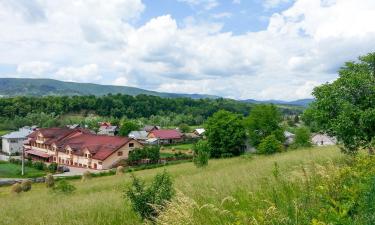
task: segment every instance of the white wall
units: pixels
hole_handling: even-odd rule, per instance
[[[27,139],[11,139],[3,138],[2,141],[2,151],[7,153],[10,154],[18,152],[21,153],[23,148],[23,142]]]

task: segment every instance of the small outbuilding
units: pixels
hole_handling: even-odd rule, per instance
[[[323,146],[336,145],[337,143],[337,139],[334,137],[328,136],[327,134],[323,134],[317,133],[318,134],[313,134],[311,139],[312,143],[313,144],[319,146]]]

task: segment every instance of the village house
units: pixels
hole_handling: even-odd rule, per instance
[[[148,132],[144,131],[132,131],[127,135],[131,138],[141,141],[145,141],[148,139],[147,135],[148,137]]]
[[[289,146],[290,145],[294,143],[295,138],[295,134],[292,133],[287,131],[284,131],[285,143],[285,145]]]
[[[128,158],[129,152],[137,148],[143,148],[142,144],[135,140],[127,137],[119,137],[90,134],[90,131],[84,129],[52,128],[43,128],[45,129],[40,129],[28,135],[28,139],[24,145],[26,157],[32,158],[34,160],[38,160],[48,162],[55,162],[60,165],[64,165],[77,167],[97,169],[109,169],[115,166],[119,162]]]
[[[203,128],[198,128],[194,130],[193,133],[199,136],[200,136],[204,135],[205,131],[205,129]]]
[[[311,139],[312,143],[313,144],[319,146],[323,146],[336,145],[337,143],[337,142],[336,138],[328,136],[329,135],[324,134],[316,133],[318,134],[313,134]]]
[[[160,126],[149,125],[145,125],[147,126],[144,126],[143,130],[147,132],[148,133],[155,130],[159,130],[160,128]]]
[[[171,144],[179,142],[183,140],[183,136],[182,133],[177,130],[170,129],[172,130],[153,130],[148,134],[148,138],[150,139],[155,138],[157,139],[158,144]]]
[[[23,148],[23,143],[26,139],[27,141],[27,136],[33,132],[36,127],[25,127],[21,128],[17,131],[9,133],[3,136],[2,137],[2,152],[8,155],[12,155],[21,153]]]
[[[117,135],[118,131],[118,127],[116,126],[111,125],[111,123],[103,122],[105,123],[101,123],[98,131],[98,134],[101,135],[113,136]]]

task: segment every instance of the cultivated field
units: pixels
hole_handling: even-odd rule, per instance
[[[142,224],[141,220],[133,211],[129,202],[123,197],[126,186],[130,184],[130,177],[128,173],[124,175],[95,178],[86,182],[77,181],[71,181],[77,188],[76,192],[70,195],[55,194],[50,192],[43,184],[35,184],[30,192],[23,193],[17,196],[10,193],[10,187],[0,188],[0,224],[26,224],[30,225],[85,224],[89,225],[96,224],[106,224],[110,225],[121,224]],[[197,205],[207,205],[211,208],[215,206],[220,207],[228,201],[236,201],[243,196],[239,193],[246,193],[247,196],[261,188],[265,184],[265,179],[271,177],[275,172],[275,162],[277,162],[278,168],[277,172],[291,178],[303,175],[300,165],[307,166],[313,163],[324,164],[338,161],[343,157],[337,147],[319,147],[309,149],[299,150],[268,156],[245,156],[229,159],[210,160],[208,168],[198,169],[191,163],[187,163],[165,167],[168,172],[172,174],[175,183],[175,187],[179,193],[179,198],[185,198]],[[225,224],[231,220],[228,215],[228,221],[225,221],[225,215],[213,215],[207,214],[206,218],[202,218],[202,224]],[[164,168],[134,172],[136,176],[149,180],[158,172],[162,171]],[[245,200],[237,202],[239,205],[244,204],[247,208],[249,203]],[[236,214],[236,207],[228,208],[231,213]],[[219,213],[229,213],[224,211]]]

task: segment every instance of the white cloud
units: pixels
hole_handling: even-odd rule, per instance
[[[206,10],[209,10],[214,8],[218,6],[219,4],[220,3],[216,0],[178,0],[179,2],[183,2],[188,4],[193,7],[200,6],[198,7],[202,7]]]
[[[90,64],[79,67],[65,67],[61,68],[57,71],[55,75],[61,79],[67,81],[68,81],[91,82],[100,80],[102,77],[97,73],[99,72],[98,67],[96,64]]]
[[[293,1],[291,0],[263,0],[263,5],[266,9],[270,9],[275,8],[284,3],[287,3]]]
[[[16,4],[12,1],[1,1],[0,9],[0,60],[3,64],[18,65],[17,69],[18,75],[46,76],[66,80],[115,84],[136,86],[160,91],[205,93],[237,98],[278,99],[294,99],[310,97],[310,92],[314,86],[335,79],[337,70],[346,61],[375,50],[375,25],[375,0],[362,0],[360,5],[357,0],[295,0],[290,8],[282,12],[273,14],[269,19],[269,26],[264,30],[239,34],[222,31],[222,24],[198,21],[190,17],[181,24],[169,15],[160,16],[152,19],[140,27],[135,27],[132,22],[140,16],[145,7],[140,0],[96,1],[92,0],[66,1],[62,4],[53,1],[39,0],[24,5]],[[182,0],[196,7],[204,7],[212,1]],[[284,0],[271,0],[271,3],[278,4]]]
[[[212,15],[213,18],[217,19],[228,18],[232,17],[232,13],[227,12],[223,12],[221,13],[217,13]]]
[[[37,76],[45,75],[53,70],[53,66],[49,63],[48,62],[32,61],[33,62],[28,62],[20,64],[17,67],[17,73],[29,75],[39,77]]]

